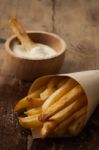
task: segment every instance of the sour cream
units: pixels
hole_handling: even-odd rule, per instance
[[[48,58],[52,56],[55,56],[57,53],[55,50],[48,46],[44,44],[40,44],[38,43],[36,47],[32,48],[31,50],[25,51],[23,46],[18,44],[15,44],[13,47],[13,52],[14,52],[16,56],[20,57],[24,58],[22,57],[29,59],[41,59]]]

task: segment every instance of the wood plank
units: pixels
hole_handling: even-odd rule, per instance
[[[75,2],[72,0],[66,0],[59,1],[61,0],[56,0],[55,9],[55,20],[54,25],[55,23],[55,32],[61,35],[65,40],[67,42],[68,48],[69,49],[74,51],[74,46],[76,51],[77,44],[78,45],[85,41],[92,42],[93,40],[93,33],[94,27],[89,23],[87,19],[84,11],[85,11],[87,6],[83,5],[85,6],[83,9],[82,5],[85,3],[81,0],[76,0]],[[89,7],[91,7],[91,3],[90,2]],[[61,11],[58,11],[59,10]]]
[[[18,10],[16,15],[18,19],[19,18],[22,21],[25,26],[27,30],[37,30],[52,31],[52,12],[53,14],[52,9],[52,1],[48,0],[47,1],[45,0],[33,0],[30,2],[22,0],[20,1],[18,1],[18,5],[17,8]],[[23,8],[21,7],[24,6]]]
[[[83,54],[79,52],[80,53],[75,53],[74,51],[68,50],[67,50],[66,54],[65,61],[60,71],[60,73],[76,72],[81,71],[95,69],[96,67],[96,61],[95,63],[96,57],[94,55],[96,54],[91,55]],[[83,49],[83,45],[81,48],[78,48],[79,50],[81,49],[82,51],[85,50],[87,53],[88,51],[86,49],[89,47],[87,46],[84,48]],[[77,47],[76,49],[77,51]]]
[[[87,7],[92,8],[92,3],[87,3],[86,1],[78,0],[74,2],[73,0],[61,0],[63,1],[56,0],[55,7],[54,28],[56,33],[63,37],[67,44],[67,49],[65,61],[64,65],[61,72],[71,72],[85,70],[95,69],[96,67],[96,49],[94,39],[95,33],[95,27],[88,21],[87,17],[87,13],[84,12],[88,11],[86,9]]]
[[[46,0],[39,1],[33,0],[30,2],[22,0],[21,1],[13,0],[5,0],[1,3],[0,8],[0,36],[3,37],[8,38],[9,35],[12,34],[8,26],[8,19],[11,17],[15,16],[22,22],[26,29],[27,30],[42,30],[51,31],[52,29],[52,18],[51,20],[52,14],[52,2],[49,0],[46,1]]]
[[[13,1],[13,0],[8,1],[10,0],[4,0],[0,5],[0,37],[2,37],[6,39],[8,38],[11,33],[11,32],[8,27],[8,21],[11,16],[16,16],[16,12],[17,10],[16,6],[17,4],[17,0]]]
[[[22,149],[26,150],[27,144],[27,135],[26,131],[21,128],[18,123],[17,116],[18,118],[17,114],[14,113],[14,107],[16,103],[18,100],[26,95],[29,85],[29,84],[24,83],[17,79],[12,78],[8,77],[7,77],[0,75],[0,149],[5,150],[22,150]]]
[[[84,1],[82,6],[85,11],[84,12],[87,20],[89,24],[93,27],[94,31],[93,36],[93,41],[95,49],[94,50],[96,53],[96,57],[95,61],[96,65],[96,69],[99,69],[99,2],[96,1],[98,0],[91,0],[90,2],[85,0]],[[90,6],[91,4],[91,8]]]

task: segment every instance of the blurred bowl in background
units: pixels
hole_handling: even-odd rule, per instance
[[[66,44],[65,44],[64,40],[57,35],[55,34],[42,31],[30,31],[32,32],[27,32],[30,37],[34,42],[39,43],[45,44],[49,46],[54,49],[57,53],[56,55],[49,58],[40,59],[35,60],[31,59],[22,58],[15,55],[12,49],[12,46],[16,43],[14,42],[18,41],[17,37],[15,35],[11,37],[6,41],[5,46],[5,55],[3,67],[2,72],[5,74],[13,76],[19,79],[28,81],[32,81],[37,78],[41,76],[50,74],[54,74],[58,73],[64,61],[66,48]]]

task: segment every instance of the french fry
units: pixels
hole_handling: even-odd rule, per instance
[[[53,88],[47,88],[40,94],[40,98],[43,100],[45,100],[57,89]]]
[[[58,78],[54,77],[51,79],[50,80],[48,84],[46,89],[40,94],[40,98],[44,100],[46,100],[56,89],[56,87],[61,78],[59,76]]]
[[[34,107],[40,107],[44,102],[42,99],[38,98],[31,98],[29,99],[28,97],[28,100],[31,106]]]
[[[71,104],[60,111],[56,113],[56,114],[49,118],[49,120],[52,120],[58,122],[58,123],[62,121],[70,116],[75,112],[81,108],[82,107],[86,105],[86,97],[84,96],[82,96],[77,99]]]
[[[22,44],[24,46],[25,50],[30,50],[32,48],[37,46],[30,38],[27,33],[26,33],[24,28],[23,27],[18,21],[16,18],[11,18],[9,21],[9,25],[14,33],[15,33]]]
[[[33,108],[29,110],[28,110],[25,112],[23,113],[29,116],[37,114],[40,114],[42,112],[42,108],[40,107],[36,107],[38,108]]]
[[[48,79],[44,79],[44,77],[42,80],[38,80],[38,84],[35,84],[35,83],[31,85],[29,89],[28,94],[29,95],[33,93],[33,91],[37,91],[36,90],[40,89],[40,88],[45,86],[45,87],[40,93],[44,91],[46,89],[49,82],[51,78],[50,76]],[[34,89],[35,86],[35,90]],[[35,81],[34,80],[34,82],[35,82]]]
[[[43,125],[42,129],[41,130],[41,134],[42,138],[46,138],[48,136],[52,133],[54,128],[56,127],[57,123],[53,121],[47,121],[49,122],[45,122]]]
[[[81,99],[80,97],[80,102],[79,99],[75,101],[70,105],[59,112],[55,115],[50,118],[49,117],[49,121],[45,122],[43,128],[42,127],[42,132],[41,132],[43,137],[45,137],[51,133],[52,132],[53,132],[57,125],[64,120],[69,117],[72,117],[70,116],[78,110],[85,105],[84,97],[83,95]]]
[[[39,98],[33,98],[32,96],[32,98],[28,96],[18,102],[15,107],[14,111],[18,111],[24,108],[30,108],[31,106],[34,107],[39,107],[45,102]]]
[[[55,88],[60,81],[61,79],[61,77],[54,77],[49,81],[48,86],[48,88]]]
[[[43,111],[41,115],[39,117],[40,121],[46,121],[47,120],[53,115],[62,109],[66,107],[75,101],[79,96],[83,94],[83,91],[81,87],[79,86],[81,85],[78,85],[75,87],[67,93],[61,98],[59,98],[61,99],[49,107],[48,108],[47,110]],[[85,97],[84,98],[85,100]],[[44,107],[44,104],[43,105]]]
[[[71,122],[75,121],[76,120],[83,115],[86,115],[87,110],[87,106],[85,106],[81,108],[76,112],[75,113],[64,120],[62,120],[64,121],[59,124],[58,125],[55,129],[54,132],[58,135],[63,135],[66,131]]]
[[[48,107],[55,103],[57,101],[65,94],[70,90],[77,85],[77,82],[71,79],[69,79],[65,84],[54,92],[44,103],[42,107],[43,112],[44,111],[48,109]]]
[[[85,115],[81,115],[83,116],[80,116],[80,118],[76,120],[74,120],[76,121],[72,123],[68,129],[69,134],[73,136],[75,136],[80,132],[84,125],[85,117]]]
[[[19,121],[20,125],[21,125],[25,128],[32,128],[37,127],[42,125],[42,124],[38,119],[38,115],[32,115],[34,116],[23,117],[19,117]]]
[[[39,101],[41,100],[39,98],[38,102],[36,98],[40,96],[40,94],[45,88],[45,86],[44,86],[35,91],[31,94],[25,97],[18,102],[15,107],[14,110],[17,111],[22,110],[20,109],[26,108],[30,106],[32,105],[30,104],[34,105],[35,108],[35,104],[37,108],[38,107],[42,105],[43,101]]]

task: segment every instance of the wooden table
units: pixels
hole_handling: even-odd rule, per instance
[[[22,21],[25,26],[26,30],[43,30],[56,33],[60,35],[65,40],[67,44],[67,48],[65,61],[63,66],[60,72],[62,73],[71,72],[94,69],[99,69],[99,41],[98,43],[99,37],[99,1],[95,0],[33,0],[29,1],[21,0],[3,0],[0,4],[0,37],[7,39],[11,34],[7,24],[8,24],[8,20],[10,16],[15,16]],[[86,127],[79,136],[75,138],[47,139],[44,140],[40,139],[32,140],[30,133],[25,130],[18,125],[17,117],[13,110],[15,103],[21,98],[26,95],[30,84],[11,77],[5,75],[1,73],[0,76],[0,150],[47,150],[99,150],[99,106],[88,123]],[[0,46],[0,69],[2,66],[4,55],[4,48],[2,43]]]

